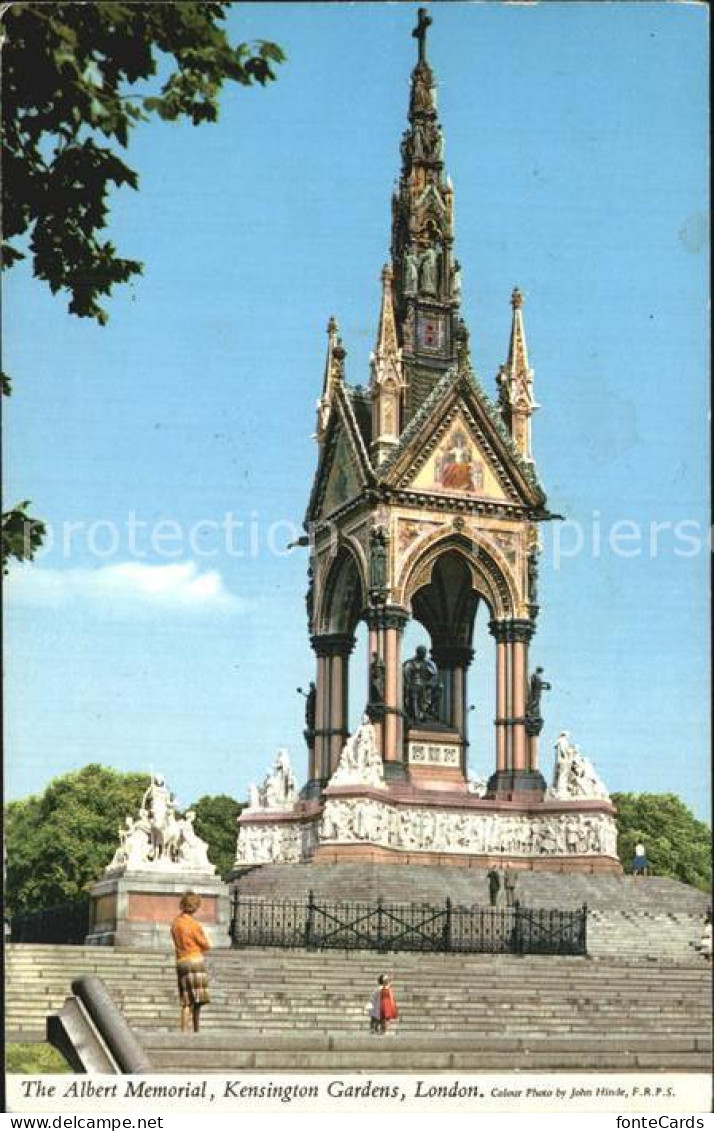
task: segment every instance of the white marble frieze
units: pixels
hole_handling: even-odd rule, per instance
[[[313,854],[318,845],[318,818],[311,821],[290,821],[276,822],[266,821],[258,823],[240,825],[235,863],[236,868],[253,865],[269,863],[298,863],[307,861]]]
[[[617,859],[617,833],[613,816],[598,812],[549,814],[545,815],[492,813],[389,805],[373,799],[358,798],[346,799],[333,798],[326,802],[320,827],[319,839],[321,844],[369,844],[399,851],[476,855],[571,856],[609,856]]]

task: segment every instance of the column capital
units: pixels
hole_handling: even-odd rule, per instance
[[[519,642],[528,643],[534,635],[535,627],[533,620],[525,618],[512,618],[501,620],[492,620],[489,624],[489,629],[491,633],[498,642]]]
[[[311,644],[318,658],[325,658],[338,656],[345,658],[349,656],[355,647],[355,637],[348,634],[334,633],[315,635],[311,636]]]
[[[384,605],[379,607],[372,607],[365,610],[363,615],[368,627],[374,629],[395,629],[403,631],[409,619],[409,614],[406,610],[399,606]]]

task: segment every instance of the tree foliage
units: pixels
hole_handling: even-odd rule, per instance
[[[45,524],[40,520],[32,518],[27,512],[30,502],[24,501],[2,514],[2,573],[7,574],[11,558],[18,561],[31,560],[42,544],[46,530]]]
[[[53,293],[67,292],[69,312],[104,324],[109,318],[101,300],[144,269],[139,260],[123,257],[105,236],[111,191],[126,185],[137,190],[139,177],[120,155],[127,147],[133,127],[155,116],[168,122],[187,117],[194,125],[218,119],[219,95],[225,82],[264,85],[275,78],[275,66],[285,59],[280,47],[264,40],[231,45],[223,25],[232,0],[153,0],[95,0],[89,3],[34,1],[5,4],[2,37],[2,175],[3,270],[30,254],[35,277],[47,283]],[[5,573],[11,558],[32,559],[44,536],[43,524],[26,516],[26,502],[3,515],[2,564]],[[164,81],[153,92],[148,84],[161,73]],[[2,394],[10,393],[10,379],[2,373]]]
[[[236,850],[237,827],[236,823],[243,806],[232,798],[224,794],[212,796],[202,796],[192,808],[196,811],[195,829],[198,835],[208,842],[208,855],[211,862],[216,865],[219,874],[224,878],[228,876],[234,865]]]
[[[5,813],[5,833],[7,857],[6,904],[11,914],[48,908],[86,895],[86,886],[100,877],[118,844],[118,833],[126,815],[137,811],[150,779],[146,774],[118,772],[97,764],[90,764],[78,771],[66,774],[51,781],[43,794],[8,803]]]
[[[8,267],[25,256],[24,239],[28,242],[35,276],[47,283],[53,292],[68,291],[70,312],[105,323],[107,315],[99,300],[143,269],[139,261],[121,256],[111,241],[104,238],[110,193],[121,186],[138,187],[138,174],[122,158],[134,126],[154,115],[168,122],[187,117],[194,125],[217,120],[218,97],[225,82],[264,85],[275,77],[275,66],[285,58],[279,47],[267,41],[231,45],[224,24],[230,0],[127,2],[58,3],[33,1],[8,4],[5,14],[3,61],[3,218],[5,238],[4,263]],[[163,81],[153,91],[149,84],[160,71]]]
[[[636,843],[642,842],[645,846],[652,873],[660,876],[671,877],[705,890],[711,890],[712,878],[711,853],[712,849],[711,830],[705,823],[697,820],[680,798],[673,794],[642,794],[616,793],[611,796],[617,810],[618,840],[618,853],[626,870],[631,868]]]

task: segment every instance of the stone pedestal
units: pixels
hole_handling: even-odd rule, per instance
[[[169,925],[180,912],[179,903],[182,895],[189,890],[203,898],[197,916],[213,949],[231,945],[228,933],[230,916],[228,886],[215,876],[184,871],[167,874],[153,870],[128,872],[106,877],[95,884],[91,891],[90,928],[84,944],[167,950],[173,949]]]
[[[407,763],[409,780],[416,786],[429,790],[466,791],[467,785],[463,770],[464,752],[464,744],[459,733],[455,730],[443,727],[435,728],[423,728],[412,726],[407,731]]]

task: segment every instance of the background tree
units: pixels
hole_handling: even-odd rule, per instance
[[[231,45],[224,25],[230,0],[159,2],[96,0],[92,3],[32,1],[4,5],[2,56],[2,168],[3,270],[30,255],[35,277],[47,283],[53,293],[67,292],[70,313],[105,323],[108,316],[100,300],[144,269],[140,261],[119,255],[113,243],[101,235],[107,226],[110,191],[125,185],[138,189],[138,174],[122,158],[134,126],[155,116],[168,121],[187,118],[196,125],[217,120],[220,93],[225,82],[264,85],[275,78],[274,66],[285,59],[280,47],[264,40]],[[2,560],[4,572],[11,558],[31,559],[42,540],[43,524],[26,515],[27,501],[3,515]],[[148,84],[160,71],[164,79],[153,91]],[[9,394],[9,380],[3,373],[2,394]]]
[[[708,825],[698,820],[678,796],[671,794],[644,794],[614,793],[612,799],[617,808],[618,853],[627,872],[631,869],[635,846],[639,840],[644,843],[653,874],[677,879],[707,891],[711,890],[712,880],[711,854],[712,850],[711,831]]]
[[[7,574],[11,558],[20,561],[33,559],[36,552],[42,544],[46,530],[45,525],[41,520],[33,519],[26,511],[30,505],[29,501],[24,501],[2,514],[2,572]]]
[[[243,85],[264,84],[275,78],[274,65],[285,59],[280,47],[265,41],[231,45],[223,23],[232,4],[223,0],[192,2],[145,2],[39,3],[34,2],[8,4],[5,14],[2,89],[3,151],[3,216],[6,268],[30,252],[35,276],[57,291],[69,292],[69,312],[105,323],[107,315],[99,299],[143,269],[140,261],[120,256],[111,241],[101,238],[108,219],[108,195],[116,187],[138,188],[138,175],[119,155],[127,146],[133,127],[155,115],[169,121],[187,117],[196,125],[218,119],[218,96],[227,80]],[[161,71],[165,77],[155,91],[147,84]]]
[[[211,862],[216,865],[219,874],[224,878],[232,871],[236,855],[237,819],[244,806],[227,795],[202,796],[192,807],[196,813],[195,827],[198,835],[208,842],[208,855]]]
[[[10,914],[39,910],[77,899],[89,899],[85,887],[100,877],[118,845],[118,832],[127,814],[136,814],[150,779],[147,774],[118,772],[97,764],[91,764],[78,771],[61,776],[50,782],[43,794],[8,803],[5,812],[5,835],[7,856],[6,905]]]

